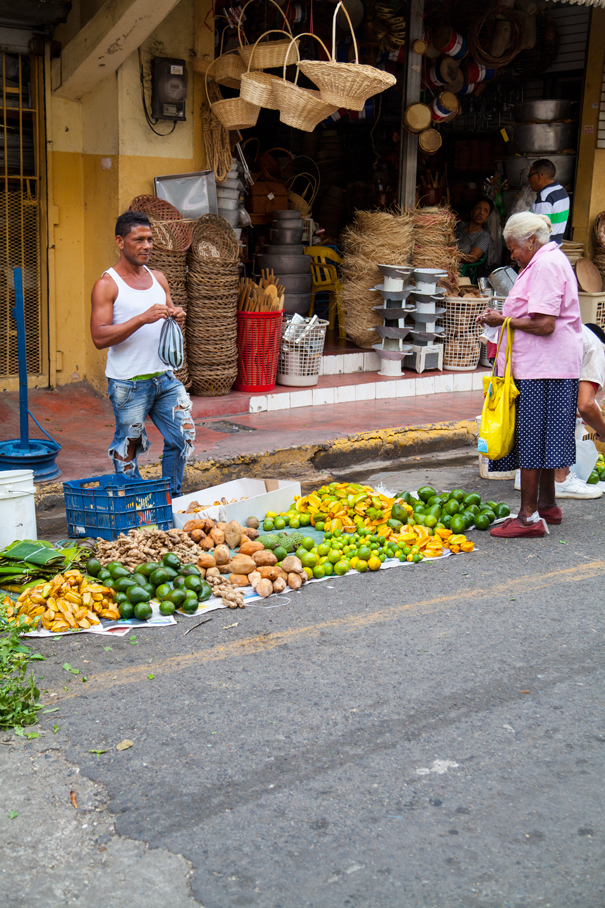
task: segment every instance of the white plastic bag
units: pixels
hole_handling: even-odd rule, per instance
[[[598,459],[598,451],[593,441],[589,439],[587,440],[576,440],[576,463],[570,468],[578,477],[581,481],[586,482],[590,475]]]
[[[180,328],[174,317],[169,317],[165,321],[162,327],[159,344],[158,354],[163,363],[175,370],[180,369],[183,365],[184,360],[183,341],[183,336]]]

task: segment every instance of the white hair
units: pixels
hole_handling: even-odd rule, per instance
[[[549,218],[545,215],[539,214],[529,211],[515,213],[508,220],[503,231],[503,235],[505,242],[512,240],[526,242],[534,235],[538,242],[543,245],[549,241],[552,230],[552,224]]]

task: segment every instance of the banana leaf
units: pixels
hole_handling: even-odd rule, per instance
[[[52,547],[45,543],[25,541],[17,541],[0,553],[0,560],[10,559],[11,561],[24,562],[36,565],[49,565],[51,562],[58,565],[63,563],[63,556]]]

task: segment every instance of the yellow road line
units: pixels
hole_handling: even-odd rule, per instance
[[[311,639],[327,629],[338,629],[342,631],[358,630],[367,626],[398,619],[406,612],[412,610],[427,614],[441,610],[449,605],[461,600],[466,602],[479,599],[492,600],[497,597],[512,592],[527,592],[563,583],[576,583],[605,574],[605,561],[596,561],[587,564],[539,575],[526,575],[486,589],[462,590],[443,596],[390,607],[359,615],[351,615],[274,633],[261,634],[228,644],[221,644],[185,655],[171,657],[153,664],[153,672],[156,678],[188,669],[191,665],[204,664],[267,651],[300,639]],[[146,664],[101,673],[89,679],[86,694],[144,680],[150,671],[150,665]],[[80,690],[65,692],[61,689],[53,691],[55,702],[79,696]]]

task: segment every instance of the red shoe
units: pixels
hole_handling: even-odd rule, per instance
[[[562,523],[562,509],[556,505],[539,511],[539,515],[549,524],[554,525],[558,525]]]
[[[539,538],[546,535],[546,530],[542,520],[532,524],[528,525],[521,524],[517,518],[509,518],[509,519],[493,528],[490,532],[491,536],[499,538],[519,538],[523,537],[530,538]]]

